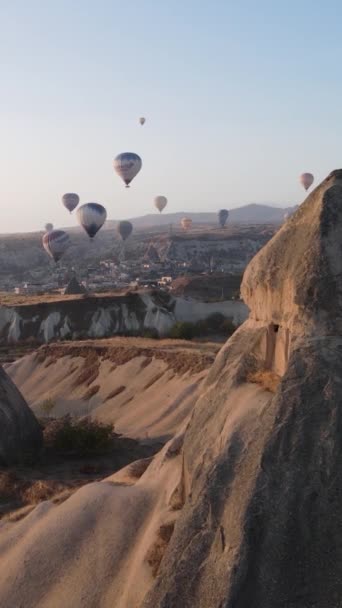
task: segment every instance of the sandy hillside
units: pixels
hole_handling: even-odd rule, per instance
[[[156,580],[161,562],[174,531],[175,523],[182,512],[187,491],[187,477],[183,469],[182,450],[186,422],[183,429],[154,458],[151,464],[146,461],[135,462],[106,480],[85,486],[58,507],[50,502],[43,503],[19,523],[0,523],[0,605],[30,608],[114,608],[140,608],[145,596]],[[270,394],[256,385],[247,384],[235,391],[233,410],[227,418],[221,437],[218,431],[218,444],[211,447],[215,453],[220,449],[220,441],[232,436],[237,426],[242,426],[262,412],[270,398]]]
[[[91,415],[104,422],[113,422],[117,431],[135,438],[146,440],[163,440],[172,437],[188,417],[197,398],[199,387],[214,359],[219,347],[213,343],[201,344],[170,340],[157,341],[137,338],[115,338],[108,340],[76,342],[68,344],[46,346],[12,364],[6,365],[6,370],[38,417],[48,414],[55,417],[70,413],[76,416]]]

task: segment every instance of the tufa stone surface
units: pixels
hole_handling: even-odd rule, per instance
[[[183,480],[185,501],[155,582],[143,603],[143,608],[337,608],[342,606],[342,214],[342,170],[337,170],[319,185],[246,269],[242,289],[243,298],[250,309],[250,317],[221,350],[204,384],[202,395],[196,405],[184,439],[183,452]],[[268,393],[262,386],[249,381],[255,371],[272,371],[280,377],[276,394]]]

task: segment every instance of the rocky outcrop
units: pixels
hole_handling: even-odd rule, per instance
[[[160,263],[161,260],[155,247],[152,243],[150,243],[144,256],[144,260],[145,260],[152,263]]]
[[[171,540],[155,585],[143,604],[144,608],[280,608],[337,607],[341,605],[342,585],[342,474],[340,464],[342,460],[342,339],[341,335],[342,299],[342,171],[335,171],[316,189],[247,268],[241,292],[251,310],[250,319],[240,328],[221,351],[207,379],[203,394],[196,406],[185,439],[183,451],[186,503]],[[247,394],[248,380],[256,372],[273,371],[280,376],[277,391],[266,399]]]
[[[88,338],[100,338],[123,334],[142,335],[146,329],[156,329],[161,336],[166,336],[177,321],[195,321],[205,319],[212,313],[220,312],[236,324],[241,323],[247,317],[248,309],[241,301],[203,302],[194,302],[181,298],[175,298],[162,293],[163,298],[153,293],[132,293],[124,295],[83,296],[73,299],[59,298],[25,304],[6,306],[0,306],[0,339],[2,343],[15,344],[34,338],[39,344],[57,340],[74,340]]]
[[[0,466],[10,465],[30,460],[36,457],[42,445],[42,432],[38,423],[25,401],[13,383],[0,366]]]
[[[242,293],[251,315],[222,348],[202,386],[188,422],[137,477],[131,469],[123,470],[109,480],[87,486],[59,507],[45,503],[22,522],[4,528],[0,540],[0,574],[0,605],[53,606],[114,606],[118,608],[340,608],[342,593],[342,341],[341,330],[342,300],[342,170],[332,173],[308,198],[250,264],[243,279]]]
[[[78,282],[76,276],[72,277],[67,286],[64,293],[67,295],[86,294],[86,290],[84,286]]]

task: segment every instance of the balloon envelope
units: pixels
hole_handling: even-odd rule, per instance
[[[164,196],[159,195],[161,196],[155,196],[154,202],[155,206],[159,211],[161,213],[166,206],[167,204],[167,198]]]
[[[92,202],[82,205],[77,211],[77,218],[79,223],[84,229],[90,238],[94,237],[103,225],[106,219],[107,215],[106,209],[100,204]]]
[[[145,124],[146,120],[144,117],[140,117],[139,120],[140,124],[143,125]]]
[[[182,228],[185,230],[189,230],[191,228],[192,224],[192,220],[189,218],[182,218],[181,223]]]
[[[62,200],[63,205],[70,211],[70,213],[76,208],[79,203],[79,198],[78,194],[74,193],[67,193],[63,195]]]
[[[300,181],[303,186],[304,186],[305,190],[308,190],[312,184],[314,180],[314,176],[310,173],[303,173],[300,177]]]
[[[51,232],[53,229],[53,224],[51,223],[47,223],[46,225],[45,223],[45,228],[46,232]]]
[[[129,237],[133,230],[133,225],[128,221],[122,220],[124,221],[120,221],[118,225],[117,230],[121,237],[124,242],[128,237]]]
[[[42,241],[44,248],[50,257],[56,262],[61,258],[70,245],[70,239],[67,233],[62,230],[53,230],[44,234]]]
[[[229,215],[229,211],[225,209],[221,209],[218,213],[219,224],[220,224],[222,228],[225,226],[227,220]]]
[[[114,169],[118,175],[122,178],[128,188],[130,183],[138,173],[142,166],[142,160],[136,153],[127,152],[118,155],[113,161],[113,165]]]

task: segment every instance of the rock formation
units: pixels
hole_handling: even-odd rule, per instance
[[[149,262],[154,263],[160,263],[160,258],[156,248],[155,247],[152,243],[150,243],[145,254],[143,259]]]
[[[0,305],[0,339],[4,345],[24,342],[34,337],[37,343],[51,342],[57,340],[75,340],[89,338],[111,337],[117,334],[132,333],[143,334],[146,329],[156,329],[161,336],[167,335],[177,321],[195,321],[205,319],[215,312],[220,312],[233,319],[236,324],[246,319],[249,310],[242,301],[210,302],[189,302],[182,298],[169,296],[161,302],[156,291],[141,293],[129,292],[123,295],[105,294],[98,296],[81,297],[75,295],[73,299],[56,296],[55,300],[33,297],[32,302],[4,305]]]
[[[72,277],[67,286],[65,290],[65,295],[73,295],[86,294],[87,292],[84,286],[78,282],[77,278],[75,276],[73,277]]]
[[[0,536],[0,605],[51,606],[138,608],[334,608],[342,607],[342,333],[342,170],[333,172],[308,198],[250,264],[244,276],[242,293],[251,315],[222,348],[206,378],[186,429],[182,429],[150,463],[137,472],[129,468],[100,483],[88,485],[60,506],[44,503],[23,521],[4,528]]]
[[[34,458],[38,453],[42,444],[42,432],[36,419],[21,395],[13,383],[0,366],[0,466],[13,464]]]
[[[332,173],[306,200],[298,210],[248,266],[243,280],[242,294],[251,311],[250,317],[222,349],[208,377],[185,437],[183,453],[186,502],[165,556],[156,582],[143,604],[144,608],[299,608],[337,608],[342,602],[342,441],[342,169]],[[279,374],[279,383],[275,395],[247,395],[248,381],[257,370],[260,378],[267,371]]]

